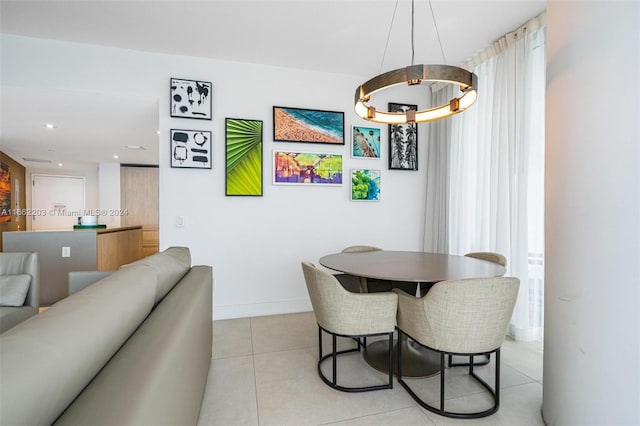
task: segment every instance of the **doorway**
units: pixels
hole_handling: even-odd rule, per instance
[[[48,230],[68,230],[73,229],[73,225],[77,224],[77,218],[84,215],[85,203],[85,177],[71,176],[50,175],[32,174],[31,203],[31,229],[35,231]]]

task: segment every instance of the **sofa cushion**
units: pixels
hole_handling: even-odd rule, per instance
[[[145,319],[153,307],[156,288],[156,272],[147,266],[140,265],[116,272],[91,286],[53,305],[47,310],[17,325],[0,336],[0,388],[0,425],[26,424],[51,424],[80,393]]]
[[[31,281],[31,276],[27,274],[15,274],[13,275],[4,275],[0,276],[0,306],[7,306],[18,307],[23,306],[28,292]]]
[[[145,265],[154,269],[158,275],[158,280],[155,298],[156,305],[176,284],[190,269],[191,265],[191,261],[190,252],[188,247],[171,247],[162,252],[157,253],[132,263],[119,267],[122,269],[135,265]]]

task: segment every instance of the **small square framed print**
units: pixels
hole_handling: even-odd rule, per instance
[[[351,201],[380,201],[380,183],[381,171],[372,169],[351,169]]]
[[[171,137],[171,167],[176,168],[193,168],[212,169],[211,154],[211,131],[171,129],[170,133]]]
[[[381,134],[381,129],[377,128],[358,126],[354,125],[352,128],[352,158],[361,158],[378,159],[380,158]]]
[[[212,120],[212,82],[198,81],[174,78],[171,78],[170,83],[170,117]]]

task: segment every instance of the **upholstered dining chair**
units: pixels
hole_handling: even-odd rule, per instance
[[[500,253],[492,252],[471,252],[465,254],[466,257],[470,257],[488,261],[506,267],[507,261],[506,257]],[[490,356],[485,356],[483,360],[476,361],[472,356],[468,362],[454,362],[453,357],[451,354],[448,358],[448,367],[461,366],[469,366],[469,362],[474,362],[474,366],[481,366],[489,364],[490,360]]]
[[[376,292],[385,291],[390,291],[391,287],[390,283],[377,280],[372,280],[362,277],[363,278],[349,274],[341,273],[339,274],[335,274],[335,276],[345,289],[351,292],[358,293]],[[377,251],[384,250],[374,246],[364,245],[355,245],[344,248],[341,252],[344,253],[353,253]],[[376,284],[370,288],[369,288],[368,284],[370,281]]]
[[[318,373],[323,382],[334,389],[346,392],[358,392],[385,389],[391,389],[393,385],[392,351],[389,351],[389,371],[388,384],[354,387],[343,386],[337,383],[337,359],[339,355],[360,351],[360,343],[354,348],[337,351],[337,336],[358,339],[373,336],[386,336],[389,341],[389,347],[393,347],[393,334],[396,322],[398,296],[391,292],[386,293],[364,294],[351,293],[344,289],[333,275],[318,269],[311,263],[302,261],[302,269],[318,327],[318,336],[319,354],[317,366]],[[332,336],[332,352],[324,356],[322,342],[323,332]],[[328,359],[332,359],[332,378],[328,379],[322,371],[322,363]]]
[[[499,253],[493,252],[472,252],[464,254],[466,257],[470,257],[489,261],[500,265],[506,267],[507,260],[505,256]]]
[[[401,345],[398,345],[398,381],[418,404],[430,411],[447,417],[462,418],[478,418],[493,414],[498,410],[500,397],[500,351],[515,304],[519,287],[519,279],[511,277],[494,277],[443,281],[435,284],[423,298],[417,298],[394,288],[398,296],[398,336],[405,335],[420,345],[440,353],[440,397],[439,406],[431,405],[419,397],[402,377],[402,360]],[[493,406],[482,411],[464,413],[447,411],[445,407],[445,355],[469,356],[495,353],[495,379],[493,388],[475,373],[473,361],[468,364],[468,373],[490,393],[493,399]]]

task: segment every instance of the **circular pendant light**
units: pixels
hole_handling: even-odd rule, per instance
[[[372,78],[358,87],[355,93],[355,111],[357,115],[368,121],[389,124],[403,124],[417,122],[425,122],[447,117],[463,111],[473,104],[477,98],[477,76],[473,73],[458,67],[446,65],[412,65],[407,67],[398,69],[381,74]],[[380,111],[369,103],[373,94],[397,85],[406,84],[410,86],[418,85],[422,83],[438,82],[452,84],[459,86],[460,96],[453,98],[449,103],[427,109],[417,111],[395,112]]]
[[[471,106],[477,100],[477,76],[471,72],[459,67],[447,65],[413,65],[414,53],[414,0],[411,1],[411,66],[390,71],[376,76],[361,85],[356,89],[354,107],[356,114],[365,120],[385,124],[400,124],[424,122],[440,119],[462,112]],[[411,110],[403,112],[388,112],[379,110],[369,103],[373,94],[403,83],[413,87],[424,83],[439,83],[452,84],[459,87],[460,95],[451,99],[449,103],[418,111]],[[444,59],[444,53],[430,0],[429,5],[441,51]],[[390,35],[393,25],[393,19],[389,33]],[[397,9],[398,0],[396,2]]]

